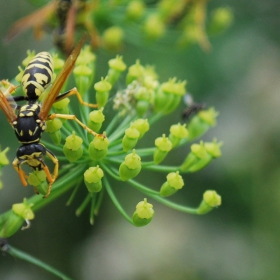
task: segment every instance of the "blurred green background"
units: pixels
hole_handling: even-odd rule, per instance
[[[279,223],[280,205],[280,131],[279,127],[280,105],[280,0],[256,1],[216,1],[209,2],[209,7],[230,6],[236,15],[234,25],[222,36],[211,38],[212,52],[204,53],[197,45],[181,52],[171,49],[126,45],[122,53],[125,62],[130,66],[138,57],[143,64],[154,64],[162,82],[173,76],[188,80],[188,91],[192,93],[197,101],[202,101],[219,111],[218,125],[207,133],[203,139],[211,141],[214,136],[225,143],[222,148],[223,156],[201,172],[184,176],[186,184],[179,199],[183,202],[195,207],[200,202],[202,193],[207,189],[214,189],[222,196],[223,202],[220,208],[204,216],[193,216],[177,212],[152,201],[156,212],[153,222],[145,228],[134,228],[123,219],[107,196],[93,227],[89,225],[87,212],[78,219],[74,214],[76,208],[82,200],[82,195],[71,207],[64,207],[69,195],[62,197],[36,214],[36,218],[29,230],[18,233],[8,240],[13,245],[56,267],[75,279],[141,279],[145,280],[164,279],[217,280],[280,279],[280,227]],[[52,47],[50,36],[46,35],[43,41],[35,41],[30,30],[17,37],[10,45],[0,44],[0,79],[15,77],[18,67],[29,48],[37,51],[48,50]],[[58,279],[45,271],[4,254],[0,259],[0,278],[5,280],[22,279]],[[0,192],[0,213],[10,208],[11,204],[21,202],[23,197],[32,195],[32,188],[25,189],[21,185],[12,167],[4,168],[3,177],[4,188]],[[10,0],[1,3],[0,15],[1,19],[0,38],[4,36],[13,22],[34,10],[33,6],[23,0]],[[12,162],[18,144],[8,123],[1,112],[1,147],[11,146],[9,157]],[[117,194],[132,214],[138,197],[134,191],[124,186]],[[97,60],[98,69],[97,78],[107,72],[107,60],[115,55],[100,50]],[[180,118],[162,122],[159,131],[165,129]],[[160,185],[163,179],[156,176],[150,184]],[[176,153],[176,161],[182,154]]]

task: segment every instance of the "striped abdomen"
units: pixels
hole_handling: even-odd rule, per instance
[[[30,61],[25,70],[23,74],[22,81],[23,90],[30,100],[36,101],[52,81],[53,73],[53,60],[51,56],[48,52],[40,52]]]

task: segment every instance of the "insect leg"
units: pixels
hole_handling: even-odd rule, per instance
[[[59,101],[63,99],[72,95],[76,95],[78,99],[78,100],[80,103],[81,104],[88,107],[93,108],[97,108],[98,106],[98,104],[94,104],[88,103],[84,101],[83,100],[80,94],[77,89],[77,88],[74,87],[74,88],[66,92],[59,95],[55,100],[55,102]]]
[[[58,175],[58,160],[54,154],[51,151],[47,150],[46,149],[46,154],[53,162],[55,166],[54,168],[53,175],[51,175],[51,174],[48,167],[44,162],[45,161],[40,160],[41,166],[41,167],[44,171],[46,175],[47,179],[49,182],[48,188],[46,193],[44,196],[44,198],[47,198],[49,195],[51,191],[52,186],[56,179]]]
[[[27,186],[27,183],[25,178],[27,177],[27,176],[23,170],[22,171],[21,164],[24,162],[21,162],[17,159],[19,158],[15,158],[12,164],[14,168],[17,172],[19,175],[21,182],[24,186]]]
[[[100,137],[105,138],[106,136],[102,134],[99,134],[95,132],[88,127],[79,120],[75,115],[59,114],[52,114],[48,116],[49,121],[50,120],[53,120],[55,118],[60,118],[69,120],[73,120],[75,121],[82,127],[91,134],[95,136],[96,137]]]

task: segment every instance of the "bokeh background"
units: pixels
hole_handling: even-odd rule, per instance
[[[280,225],[279,221],[280,207],[280,123],[280,2],[276,0],[258,1],[229,0],[225,1],[216,0],[209,3],[209,7],[230,6],[235,14],[235,24],[222,36],[211,38],[212,51],[206,54],[197,46],[178,52],[171,48],[137,46],[132,43],[125,46],[122,52],[125,61],[129,66],[138,58],[145,64],[154,64],[162,82],[173,76],[188,80],[188,90],[196,99],[216,108],[220,113],[217,126],[206,134],[204,140],[211,140],[214,136],[223,141],[222,157],[200,172],[184,177],[186,185],[180,193],[184,202],[194,207],[200,202],[202,193],[207,189],[215,189],[222,197],[223,203],[220,208],[204,216],[193,216],[177,212],[152,201],[156,212],[153,222],[145,228],[136,228],[127,223],[117,211],[107,196],[93,227],[89,225],[87,212],[78,219],[74,214],[82,198],[69,207],[64,207],[69,195],[65,195],[37,213],[31,228],[27,231],[20,232],[8,240],[12,245],[33,255],[66,273],[73,278],[85,280],[92,279],[144,279],[237,280],[280,279]],[[35,42],[30,29],[8,45],[0,43],[0,78],[13,78],[17,73],[17,67],[25,56],[28,48],[38,51],[48,50],[52,47],[50,36],[46,35],[43,41]],[[43,270],[4,254],[0,259],[0,278],[5,280],[24,279],[58,279]],[[4,168],[3,179],[5,188],[0,191],[0,212],[7,210],[14,203],[22,201],[22,197],[32,195],[32,188],[26,189],[22,187],[12,167]],[[11,0],[1,2],[0,17],[0,39],[4,36],[13,22],[35,10],[34,6],[23,0]],[[1,126],[0,131],[2,147],[10,146],[9,158],[11,162],[18,144],[8,123],[1,112],[0,116]],[[130,212],[134,212],[135,202],[143,197],[129,188],[123,188],[117,193]],[[100,50],[97,61],[99,77],[107,71],[107,61],[115,55]],[[160,185],[163,179],[155,177],[151,184]],[[165,120],[158,129],[170,124]],[[171,123],[176,121],[175,116]]]

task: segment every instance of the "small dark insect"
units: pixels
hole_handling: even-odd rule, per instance
[[[95,136],[101,136],[90,129],[79,120],[75,115],[59,114],[49,114],[50,109],[54,103],[72,95],[76,95],[81,104],[89,107],[96,108],[97,104],[91,104],[84,102],[76,88],[70,90],[59,95],[59,93],[64,83],[74,66],[83,44],[83,38],[68,58],[63,68],[57,77],[50,90],[44,102],[41,105],[38,101],[40,96],[51,83],[53,74],[53,61],[51,55],[47,52],[43,52],[39,53],[30,61],[25,70],[22,77],[22,84],[25,95],[12,98],[10,94],[17,88],[11,84],[4,93],[0,90],[0,106],[14,130],[17,138],[21,145],[18,149],[13,164],[14,169],[18,172],[21,181],[24,186],[27,186],[26,178],[28,177],[22,169],[22,164],[26,164],[35,170],[43,170],[46,174],[49,185],[45,198],[50,194],[51,188],[57,177],[59,165],[57,157],[40,142],[41,136],[46,127],[46,120],[51,120],[55,118],[61,118],[75,121],[91,134]],[[52,175],[49,170],[44,161],[44,156],[48,156],[52,161],[54,165],[54,170]],[[17,105],[21,101],[27,101],[26,105]]]
[[[190,119],[200,111],[206,109],[206,105],[203,103],[198,103],[194,102],[192,97],[191,94],[185,94],[184,97],[184,101],[187,106],[185,110],[183,111],[182,118],[188,120],[186,121],[190,121]]]

